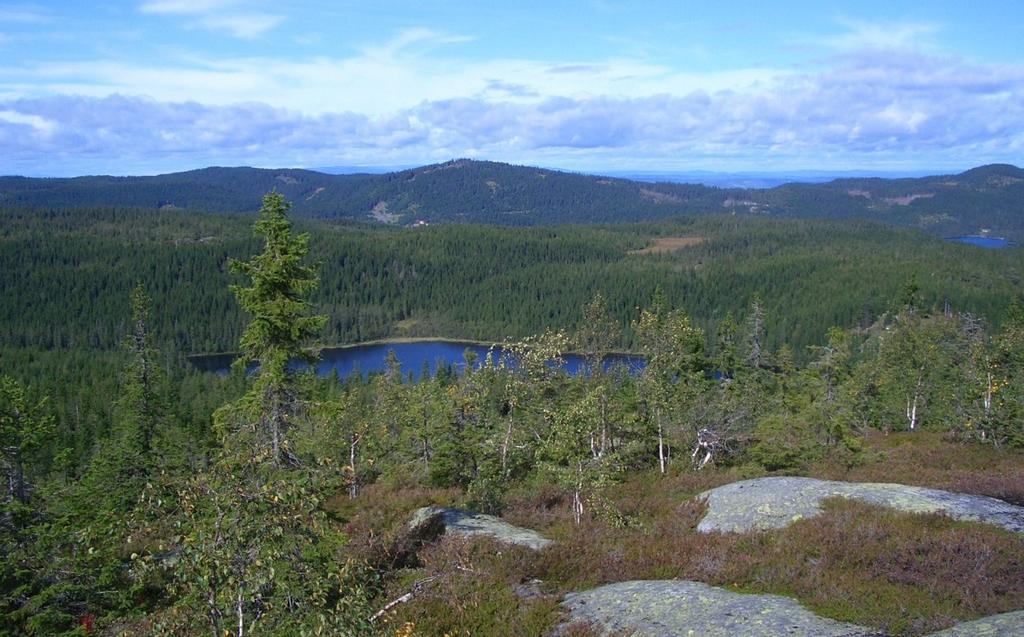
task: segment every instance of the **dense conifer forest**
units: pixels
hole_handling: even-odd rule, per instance
[[[379,222],[405,226],[421,221],[448,223],[482,223],[510,226],[643,222],[688,215],[737,213],[786,218],[870,220],[918,228],[942,237],[982,233],[1024,241],[1021,201],[1024,194],[1024,169],[1004,164],[985,165],[959,174],[907,179],[851,178],[820,184],[792,183],[766,189],[715,188],[697,184],[651,183],[492,162],[463,159],[384,174],[333,175],[298,169],[212,168],[148,177],[89,176],[64,179],[48,178],[0,177],[0,204],[7,206],[49,206],[61,208],[89,208],[107,206],[245,213],[257,211],[263,193],[275,188],[292,201],[299,216]]]
[[[510,228],[469,224],[403,228],[290,217],[284,196],[273,191],[254,217],[134,208],[0,208],[0,465],[7,485],[0,514],[0,634],[19,635],[442,635],[543,635],[560,620],[558,601],[567,592],[616,580],[673,577],[795,597],[821,614],[901,635],[921,635],[956,622],[1023,607],[1024,538],[989,525],[895,512],[856,503],[830,503],[822,517],[781,530],[749,534],[697,534],[702,490],[749,476],[794,475],[918,484],[1024,502],[1024,275],[1019,248],[992,252],[869,221],[786,220],[745,215],[684,216],[646,224]],[[393,358],[385,374],[320,379],[288,363],[315,356],[315,346],[397,336],[446,336],[506,342],[517,358],[411,382]],[[433,543],[410,534],[407,522],[417,506],[456,506],[501,516],[556,540],[541,552],[454,537]],[[226,376],[200,373],[185,357],[208,351],[240,351],[239,364]],[[644,371],[604,370],[598,362],[617,349],[644,355]],[[569,350],[586,354],[590,371],[571,377],[558,365]],[[981,562],[993,565],[965,587],[952,586],[950,573]]]

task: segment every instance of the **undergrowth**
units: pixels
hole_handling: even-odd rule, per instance
[[[826,500],[822,515],[799,521],[783,529],[746,534],[696,533],[706,507],[695,495],[714,486],[764,474],[754,468],[737,467],[691,472],[632,474],[605,492],[604,507],[594,505],[580,526],[573,525],[569,505],[548,485],[521,485],[506,494],[505,520],[538,530],[557,541],[539,553],[482,539],[445,538],[419,550],[416,561],[394,569],[381,596],[381,605],[420,584],[415,598],[387,615],[387,627],[417,635],[546,635],[562,618],[558,603],[565,593],[619,581],[674,578],[694,580],[743,592],[780,594],[793,597],[820,615],[875,628],[899,636],[921,635],[978,617],[1024,608],[1024,537],[990,525],[955,521],[941,515],[909,514],[850,500]],[[820,464],[809,472],[816,477],[868,481],[900,482],[1018,499],[1024,486],[1024,454],[944,441],[940,436],[914,434],[869,437],[867,458],[861,466],[839,470]],[[360,499],[341,507],[350,516],[353,536],[372,534],[376,542],[355,541],[362,551],[392,543],[413,509],[421,505],[458,503],[460,494],[395,483],[372,486]],[[578,626],[571,635],[595,635],[591,628]]]

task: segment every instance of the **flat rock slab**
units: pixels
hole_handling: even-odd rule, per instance
[[[774,595],[742,594],[697,582],[678,580],[622,581],[566,596],[562,604],[569,612],[568,622],[555,631],[555,635],[563,634],[567,624],[576,621],[587,622],[600,633],[638,637],[768,637],[791,636],[822,637],[885,637],[887,633],[818,616],[790,598]],[[1024,637],[1024,611],[1016,611],[965,622],[924,637]]]
[[[538,551],[552,542],[533,530],[512,525],[494,516],[458,509],[434,507],[424,507],[415,512],[409,526],[411,530],[435,529],[437,534],[450,533],[467,536],[484,535],[505,543],[524,546]]]
[[[802,477],[765,477],[731,483],[702,493],[700,497],[707,499],[708,511],[698,526],[699,531],[743,532],[784,527],[797,520],[820,514],[822,501],[829,497],[851,498],[912,513],[943,513],[955,519],[991,523],[1011,531],[1024,533],[1024,508],[993,498],[897,484],[828,481]]]
[[[677,580],[654,580],[621,582],[566,595],[562,604],[570,613],[570,620],[589,622],[595,627],[608,634],[624,633],[642,637],[700,636],[705,637],[777,637],[789,635],[807,637],[875,637],[882,634],[874,630],[817,616],[794,600],[782,596],[742,594],[696,582]]]
[[[948,629],[933,633],[926,637],[1021,637],[1024,633],[1024,611],[1017,611],[987,617],[980,619],[959,624]]]

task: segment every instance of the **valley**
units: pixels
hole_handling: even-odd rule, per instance
[[[678,216],[656,222],[510,227],[449,222],[409,228],[366,221],[295,218],[280,193],[268,193],[251,237],[252,216],[172,209],[0,206],[0,413],[10,434],[35,442],[17,447],[25,496],[13,496],[0,610],[30,634],[73,634],[83,617],[124,635],[202,633],[217,600],[211,567],[260,582],[259,603],[287,604],[288,590],[339,586],[340,593],[275,620],[278,629],[318,620],[312,615],[343,602],[329,624],[341,634],[605,635],[610,629],[643,629],[652,612],[685,630],[714,630],[731,612],[687,615],[685,600],[696,590],[729,608],[765,605],[783,621],[866,633],[926,636],[946,628],[973,631],[971,620],[1008,624],[1020,614],[1023,293],[1020,247],[994,250],[948,241],[924,231],[862,220],[773,219],[760,214]],[[864,499],[818,499],[793,511],[773,504],[734,505],[795,524],[711,529],[721,513],[712,488],[740,488],[770,480],[844,480],[817,483],[832,494],[870,492]],[[621,589],[683,600],[664,610],[658,600],[642,617],[616,610]],[[281,400],[277,430],[245,424],[265,400]],[[226,545],[211,535],[227,514],[235,529]],[[964,503],[953,521],[934,502]],[[529,547],[503,548],[504,537],[529,538]],[[279,572],[316,573],[314,579],[282,580]],[[949,569],[975,574],[968,588]]]

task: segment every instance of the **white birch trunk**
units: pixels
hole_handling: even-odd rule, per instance
[[[243,607],[242,588],[239,586],[237,597],[237,604],[236,604],[238,620],[238,628],[237,637],[244,637],[244,620]]]
[[[666,466],[667,460],[664,439],[664,434],[660,410],[657,417],[658,425],[658,450],[660,474],[666,474]]]

